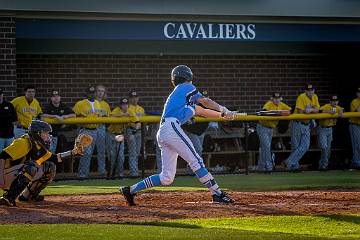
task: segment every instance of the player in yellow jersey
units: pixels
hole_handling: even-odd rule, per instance
[[[119,124],[111,124],[108,129],[110,133],[110,145],[111,143],[110,152],[110,157],[111,163],[109,177],[124,177],[124,163],[125,159],[124,152],[124,141],[118,141],[115,137],[120,135],[124,135],[125,131],[129,124],[125,123]],[[111,117],[124,117],[129,116],[128,109],[128,100],[125,98],[120,101],[120,106],[115,108],[111,113]]]
[[[136,121],[130,124],[129,128],[126,129],[125,134],[125,140],[128,145],[129,155],[130,176],[138,176],[138,158],[140,153],[141,145],[141,123]],[[129,95],[129,105],[128,110],[129,116],[133,116],[137,118],[145,115],[144,108],[139,105],[139,97],[136,91],[131,91]]]
[[[34,86],[28,85],[30,86],[25,87],[24,92],[25,90],[25,95],[16,98],[11,101],[14,107],[17,114],[17,116],[18,122],[17,120],[14,130],[15,139],[25,134],[30,125],[32,120],[38,118],[39,118],[42,113],[42,111],[41,107],[39,103],[35,98],[36,91]]]
[[[353,154],[352,163],[352,167],[356,169],[360,169],[360,118],[350,118],[349,120],[350,124],[349,129],[351,138]],[[360,112],[360,87],[357,88],[357,94],[356,92],[357,97],[351,102],[350,109],[351,112]]]
[[[310,132],[311,134],[310,121],[312,120],[294,120],[291,125],[291,140],[292,152],[288,158],[285,162],[289,171],[296,171],[300,168],[299,162],[309,148],[310,144]],[[297,97],[296,103],[296,107],[294,113],[309,114],[318,113],[320,106],[317,95],[315,93],[315,89],[312,84],[307,84],[305,88],[305,92],[301,94]]]
[[[98,166],[99,175],[104,176],[106,175],[105,158],[105,151],[106,147],[108,149],[107,154],[108,154],[108,158],[110,158],[110,151],[109,147],[110,143],[109,138],[110,136],[106,129],[106,124],[100,124],[100,125],[97,129],[97,136],[95,144],[97,150]],[[110,116],[111,110],[109,104],[105,101],[106,95],[106,90],[105,86],[101,85],[97,85],[96,87],[95,98],[100,104],[100,117],[106,117]]]
[[[321,157],[319,161],[319,170],[326,170],[328,166],[329,161],[331,152],[331,143],[333,139],[333,127],[336,125],[337,119],[324,119],[319,121],[319,125],[317,129],[317,134],[319,147],[321,151]],[[324,105],[320,107],[320,111],[324,113],[337,114],[340,116],[344,115],[343,114],[343,108],[338,105],[339,101],[338,102],[338,97],[335,95],[330,98],[330,103]]]
[[[79,177],[82,178],[88,177],[90,169],[90,165],[91,159],[94,149],[95,143],[97,140],[99,131],[97,130],[100,126],[100,124],[82,124],[79,130],[79,134],[84,133],[90,135],[93,139],[91,146],[87,148],[82,157],[80,158],[78,170]],[[95,98],[95,87],[89,87],[87,90],[87,98],[79,101],[74,105],[73,110],[77,117],[83,117],[88,118],[101,117],[101,106],[99,102]],[[98,163],[98,171],[104,174],[105,172],[105,166],[101,167]],[[104,158],[99,160],[99,156],[98,155],[98,162],[105,162]]]
[[[266,172],[272,171],[274,165],[272,157],[271,148],[272,137],[273,133],[273,129],[277,127],[278,121],[259,121],[256,128],[259,138],[260,142],[259,159],[257,167],[257,170],[261,171]],[[291,110],[291,107],[282,102],[282,98],[280,93],[274,93],[270,100],[264,104],[263,109],[264,110],[268,111],[273,110]]]

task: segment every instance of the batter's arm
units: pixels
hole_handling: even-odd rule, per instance
[[[209,98],[205,97],[202,97],[198,99],[198,102],[207,108],[217,111],[222,113],[223,112],[227,111],[227,108],[217,103]]]
[[[195,105],[195,114],[203,117],[212,118],[221,118],[222,116],[221,112],[215,111],[211,109],[206,109],[201,107],[197,105]]]

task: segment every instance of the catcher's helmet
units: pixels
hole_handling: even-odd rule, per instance
[[[175,86],[186,81],[192,81],[193,79],[193,74],[191,69],[185,65],[179,65],[172,69],[171,76],[171,80],[174,84]]]
[[[51,132],[52,130],[52,129],[51,125],[43,121],[37,120],[33,120],[29,128],[29,133],[27,134],[31,137],[29,138],[36,143],[38,143],[48,149],[50,148],[50,138],[46,139],[43,139],[41,135],[42,132]]]
[[[52,129],[51,125],[43,121],[37,120],[32,120],[31,124],[29,128],[29,132],[39,133],[44,132],[51,132],[52,130]]]

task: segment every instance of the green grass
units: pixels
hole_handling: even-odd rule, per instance
[[[348,188],[360,188],[360,171],[331,171],[327,172],[307,172],[292,174],[294,173],[275,173],[270,175],[260,174],[238,175],[219,175],[215,177],[221,187],[236,191],[265,191],[288,190],[321,189]],[[44,194],[67,194],[100,193],[109,193],[118,191],[119,186],[130,185],[135,183],[140,179],[127,179],[125,180],[97,180],[75,181],[62,181],[53,183],[45,189]],[[154,188],[157,190],[165,191],[182,190],[205,190],[195,177],[191,176],[181,176],[176,178],[174,183],[170,186]]]
[[[105,239],[134,239],[138,240],[151,238],[162,239],[204,239],[208,240],[217,239],[281,239],[289,240],[297,239],[360,239],[360,215],[337,215],[335,216],[276,216],[208,219],[190,219],[145,223],[132,222],[125,224],[38,224],[30,225],[16,224],[12,225],[8,224],[0,225],[0,239],[54,239],[55,235],[57,240],[65,239]],[[360,171],[331,171],[329,172],[305,172],[296,174],[284,173],[277,173],[269,175],[256,174],[244,175],[229,175],[215,176],[221,187],[237,191],[263,191],[317,189],[352,188],[360,189]],[[53,183],[45,189],[44,194],[70,194],[103,193],[117,192],[119,186],[133,184],[139,179],[128,179],[126,180],[97,180],[75,181],[62,181]],[[154,189],[163,191],[174,190],[205,190],[195,177],[177,177],[173,185],[168,187],[159,187]]]
[[[360,171],[340,171],[318,172],[289,173],[276,173],[269,175],[262,174],[236,175],[217,175],[215,177],[221,187],[227,189],[238,191],[266,191],[289,190],[320,189],[349,188],[360,188]],[[130,185],[136,183],[140,179],[126,179],[124,180],[95,180],[73,181],[64,181],[54,182],[43,191],[43,194],[76,194],[99,193],[110,193],[118,191],[119,186]],[[171,186],[153,188],[156,190],[166,191],[183,190],[205,190],[195,177],[191,176],[178,176]]]
[[[89,240],[94,239],[134,239],[138,240],[143,239],[206,239],[210,240],[215,239],[282,239],[290,240],[295,239],[360,239],[360,215],[348,215],[346,216],[284,216],[262,217],[229,218],[219,219],[203,219],[181,220],[161,222],[141,223],[113,224],[64,224],[54,225],[48,224],[38,225],[1,225],[0,230],[1,234],[0,239],[54,239],[55,235],[57,240],[66,239],[85,239]]]

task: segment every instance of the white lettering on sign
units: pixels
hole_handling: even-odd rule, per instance
[[[256,24],[225,24],[203,23],[175,23],[169,22],[164,25],[163,31],[166,38],[171,39],[219,39],[232,40],[230,39],[239,40],[252,40],[256,38]]]

